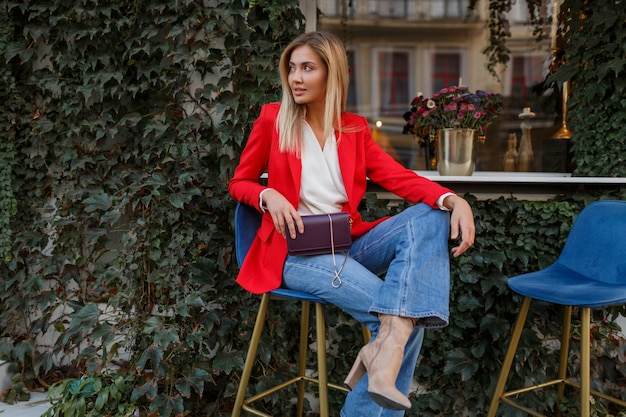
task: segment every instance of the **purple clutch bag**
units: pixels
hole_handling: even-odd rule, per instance
[[[304,223],[304,234],[297,233],[296,239],[292,239],[287,235],[288,255],[306,255],[333,254],[341,252],[347,252],[351,247],[352,242],[350,232],[350,219],[348,213],[343,212],[335,213],[315,215],[306,215],[301,217]]]

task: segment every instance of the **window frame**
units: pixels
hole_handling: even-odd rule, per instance
[[[434,93],[445,87],[462,84],[465,62],[465,54],[463,50],[457,49],[451,49],[439,48],[432,51],[429,58],[430,66],[431,64],[429,83],[432,93]],[[449,78],[448,82],[443,81],[440,87],[436,82],[437,76],[437,56],[454,55],[458,60],[458,72],[445,78]]]
[[[372,99],[371,103],[372,107],[378,115],[394,117],[403,115],[413,97],[411,92],[415,91],[413,74],[415,73],[414,62],[415,52],[413,48],[405,47],[374,47],[372,57],[372,75],[371,79],[372,85]],[[406,96],[393,98],[394,89],[385,89],[383,83],[384,78],[381,73],[382,54],[389,54],[393,57],[394,54],[406,54],[406,69],[404,75],[404,92],[395,89]],[[388,104],[384,102],[384,96],[386,92],[383,90],[388,90],[392,92],[392,97]],[[397,66],[391,65],[393,68],[391,74],[395,76],[397,70]],[[395,83],[392,78],[391,84]]]

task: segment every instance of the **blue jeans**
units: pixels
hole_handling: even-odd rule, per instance
[[[401,370],[396,382],[397,388],[405,394],[409,393],[424,334],[424,327],[441,327],[447,325],[449,316],[450,273],[448,248],[449,222],[449,212],[437,210],[423,204],[416,204],[379,224],[354,242],[340,274],[341,283],[333,279],[335,272],[332,255],[306,256],[288,256],[284,266],[283,287],[313,294],[337,306],[368,327],[375,339],[379,325],[378,313],[409,317],[418,319],[418,326],[414,330],[406,346]],[[381,417],[402,416],[405,412],[382,408],[373,401],[367,392],[367,374],[347,396],[341,413],[341,417]],[[344,264],[344,254],[336,254],[337,270]]]

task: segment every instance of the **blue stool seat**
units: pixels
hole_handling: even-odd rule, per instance
[[[580,416],[589,417],[591,394],[623,407],[626,403],[620,399],[590,389],[590,344],[583,341],[591,341],[590,328],[591,308],[626,304],[626,201],[600,201],[588,205],[579,215],[573,225],[564,247],[556,262],[543,270],[512,277],[507,281],[510,289],[524,297],[491,402],[488,417],[494,417],[500,404],[504,403],[535,416],[543,415],[521,405],[514,397],[520,394],[554,385],[558,386],[558,400],[562,401],[566,385],[580,390]],[[564,306],[558,377],[540,384],[504,392],[505,386],[531,303],[533,299]],[[581,328],[580,341],[580,385],[567,377],[567,368],[572,311],[573,307],[579,308]]]
[[[517,293],[526,296],[561,305],[568,305],[580,307],[601,307],[626,303],[626,284],[616,284],[595,280],[570,269],[561,264],[556,263],[541,271],[526,274],[511,278],[506,282],[510,288]],[[626,277],[626,270],[623,275]]]
[[[296,290],[292,290],[280,288],[270,292],[271,295],[277,298],[284,299],[300,301],[307,301],[313,303],[318,303],[323,305],[328,304],[326,301],[314,295]]]

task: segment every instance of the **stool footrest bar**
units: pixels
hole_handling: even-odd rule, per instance
[[[264,417],[266,416],[271,417],[271,416],[255,409],[250,406],[253,403],[265,397],[299,382],[303,381],[319,385],[319,379],[306,376],[299,376],[290,379],[282,383],[248,398],[244,400],[242,409],[255,415]],[[348,392],[346,388],[337,384],[332,383],[328,383],[327,387],[341,391]]]
[[[537,412],[518,404],[515,400],[510,398],[511,397],[560,384],[572,387],[577,389],[581,388],[579,383],[565,379],[555,379],[539,384],[505,392],[500,396],[500,401],[536,417],[545,417],[545,415]],[[626,401],[623,401],[617,398],[603,393],[596,390],[589,390],[593,397],[594,396],[616,404],[622,407],[626,407]]]

